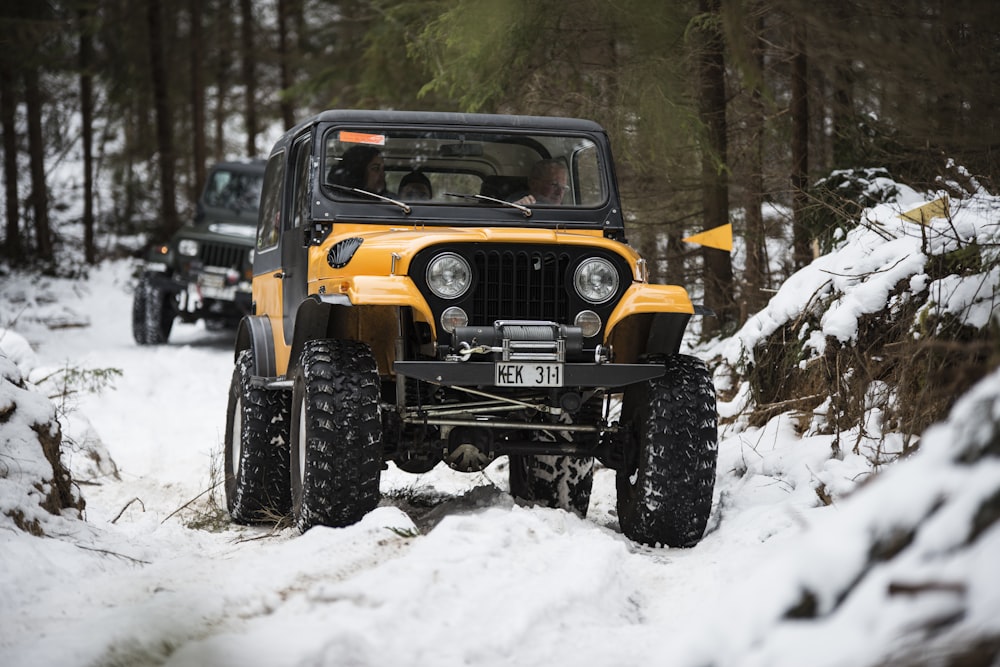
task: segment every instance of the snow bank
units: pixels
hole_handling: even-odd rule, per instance
[[[764,566],[742,590],[732,592],[736,606],[726,620],[733,640],[721,654],[720,664],[748,666],[871,664],[872,646],[879,647],[888,662],[912,654],[912,646],[921,646],[921,656],[931,649],[942,655],[972,648],[978,640],[1000,638],[1000,576],[995,563],[1000,550],[1000,370],[987,377],[957,403],[948,421],[928,429],[917,454],[896,464],[842,502],[815,515],[793,550],[783,543],[770,551]],[[843,641],[845,637],[865,637],[864,642]]]
[[[84,503],[61,460],[61,433],[54,406],[50,400],[27,385],[19,367],[7,354],[8,345],[24,363],[26,356],[23,351],[30,348],[24,339],[8,330],[0,341],[3,346],[0,350],[0,423],[3,427],[0,431],[0,525],[13,526],[36,535],[43,535],[56,517],[80,518]]]

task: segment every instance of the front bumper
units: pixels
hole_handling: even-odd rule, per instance
[[[222,276],[222,270],[202,270],[183,275],[171,271],[163,265],[150,263],[143,269],[150,285],[176,298],[179,313],[237,318],[252,313],[252,296],[248,283],[228,284]]]
[[[620,387],[661,377],[665,372],[662,366],[654,364],[612,364],[613,351],[601,345],[588,349],[583,346],[584,337],[581,328],[548,321],[498,320],[491,326],[459,326],[454,329],[451,344],[443,359],[423,361],[396,361],[393,368],[398,375],[445,386],[515,389],[613,388]]]

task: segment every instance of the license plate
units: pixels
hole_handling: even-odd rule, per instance
[[[236,291],[236,286],[225,286],[225,277],[217,274],[203,273],[198,276],[198,284],[202,296],[208,298],[231,301],[235,299]]]
[[[496,363],[495,368],[495,385],[513,387],[558,387],[563,386],[563,365],[556,363]]]

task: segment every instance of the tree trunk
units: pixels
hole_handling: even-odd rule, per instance
[[[851,168],[859,166],[858,160],[859,156],[853,141],[858,135],[854,127],[856,120],[853,110],[852,85],[852,75],[848,66],[842,65],[836,67],[834,74],[832,96],[833,165],[837,168]]]
[[[254,29],[253,8],[251,0],[240,0],[241,20],[241,39],[242,75],[244,90],[244,107],[246,130],[246,157],[253,157],[257,156],[256,139],[257,132],[256,89],[255,77],[256,61],[254,39]]]
[[[295,125],[295,118],[294,109],[289,92],[293,84],[290,62],[292,57],[292,42],[289,38],[288,32],[289,28],[289,19],[293,14],[293,0],[278,0],[278,16],[279,50],[278,56],[280,65],[280,108],[285,130],[289,129]]]
[[[36,241],[36,257],[46,263],[52,263],[54,259],[52,236],[48,213],[48,197],[45,179],[44,144],[41,119],[43,114],[39,81],[39,73],[36,67],[29,65],[23,70],[28,131],[31,182],[32,186],[30,198],[33,212]]]
[[[802,268],[812,260],[812,252],[810,246],[810,235],[804,224],[805,210],[808,204],[809,118],[806,41],[806,29],[800,22],[795,29],[793,49],[790,108],[792,127],[791,156],[792,163],[791,182],[793,193],[793,253],[795,268]]]
[[[5,253],[11,264],[18,264],[23,261],[22,246],[19,223],[19,205],[16,128],[16,100],[14,79],[6,63],[0,63],[0,121],[3,133],[4,165],[6,234]]]
[[[699,118],[706,131],[706,144],[702,148],[702,196],[705,230],[729,224],[727,144],[724,43],[721,31],[720,0],[698,0],[703,26],[701,32],[703,37],[699,60]],[[704,318],[703,335],[709,337],[735,322],[732,268],[730,254],[726,251],[705,247],[703,251],[705,266],[705,304],[715,312],[716,318]]]
[[[755,22],[752,39],[752,55],[758,75],[752,87],[745,126],[749,146],[747,152],[747,182],[744,191],[746,262],[744,277],[745,293],[741,303],[744,311],[740,313],[740,321],[744,321],[749,314],[757,312],[768,300],[763,290],[768,287],[769,279],[766,255],[766,232],[762,212],[764,189],[764,174],[763,157],[765,120],[762,87],[764,68],[763,17],[759,16]]]
[[[189,11],[191,24],[190,75],[190,97],[192,119],[192,157],[193,167],[192,200],[200,194],[205,185],[207,155],[205,121],[205,96],[203,74],[205,48],[202,25],[203,21],[203,0],[189,0]]]
[[[154,105],[156,120],[156,132],[159,157],[161,196],[161,224],[155,233],[156,240],[165,241],[179,229],[180,223],[176,207],[175,175],[173,133],[168,91],[169,87],[167,70],[164,63],[162,24],[162,10],[160,0],[147,0],[151,76],[154,95]]]
[[[232,6],[230,0],[220,0],[214,16],[215,26],[214,33],[219,45],[217,52],[217,69],[215,73],[215,81],[216,93],[214,115],[214,161],[220,161],[226,158],[227,153],[225,141],[225,125],[228,115],[226,100],[230,83],[231,55],[235,50],[232,19]]]
[[[84,247],[85,261],[92,266],[97,260],[95,241],[93,201],[94,192],[93,145],[93,76],[91,71],[93,58],[92,16],[89,7],[85,4],[81,4],[78,13],[80,35],[79,41],[80,93],[81,135],[83,158],[83,176],[84,180],[83,211]]]

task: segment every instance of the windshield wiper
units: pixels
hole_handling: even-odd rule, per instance
[[[532,217],[532,210],[526,206],[487,196],[478,194],[467,194],[446,192],[445,195],[447,196],[493,202],[499,204],[519,210],[526,218]]]
[[[372,192],[358,188],[337,184],[327,183],[328,186],[338,190],[358,194],[382,201],[391,203],[399,207],[405,214],[409,214],[411,210],[410,206],[403,202]]]

